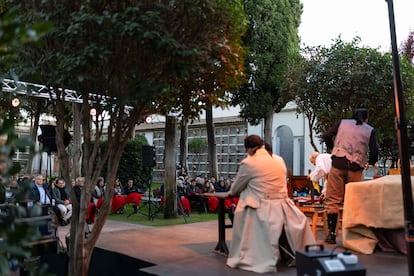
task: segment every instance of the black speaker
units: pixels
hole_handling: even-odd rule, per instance
[[[155,147],[153,146],[142,146],[142,163],[143,167],[153,167],[156,165],[155,154]]]
[[[39,142],[43,144],[44,150],[49,153],[53,152],[57,152],[56,139],[56,127],[52,125],[40,125],[41,130],[42,134],[38,136],[38,138]],[[69,144],[72,137],[68,131],[69,130],[64,130],[64,144],[66,148]]]

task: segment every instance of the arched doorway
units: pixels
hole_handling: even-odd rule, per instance
[[[290,127],[284,125],[277,128],[275,138],[276,136],[276,149],[275,153],[281,156],[285,161],[288,170],[291,170],[293,173],[293,148],[294,144],[293,133]]]

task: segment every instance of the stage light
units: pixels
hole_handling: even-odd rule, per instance
[[[96,110],[95,108],[91,108],[90,111],[90,115],[92,116],[96,116],[97,111]]]
[[[13,107],[18,107],[19,106],[21,102],[20,101],[17,97],[16,97],[12,99],[11,103]]]

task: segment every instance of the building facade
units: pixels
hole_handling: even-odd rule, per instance
[[[309,139],[309,129],[306,118],[302,115],[296,113],[296,107],[294,103],[289,103],[281,112],[274,115],[273,126],[272,145],[274,153],[280,155],[284,158],[288,169],[295,175],[304,175],[308,173],[308,170],[313,169],[313,165],[309,163],[308,157],[314,150],[311,146]],[[230,179],[236,175],[240,161],[246,156],[244,145],[244,139],[247,135],[256,134],[263,137],[263,123],[256,126],[250,125],[237,116],[239,111],[237,108],[230,108],[226,110],[215,110],[213,113],[215,129],[216,148],[218,172],[218,176]],[[188,173],[192,176],[202,175],[209,176],[207,149],[207,134],[204,116],[201,116],[200,120],[195,122],[188,127],[188,139],[189,147],[187,159],[187,163]],[[163,117],[157,116],[151,123],[138,125],[135,130],[135,135],[141,135],[145,136],[149,144],[155,146],[156,156],[156,163],[153,176],[155,181],[162,181],[164,174],[164,166],[163,162],[164,150],[164,132],[165,122]],[[178,124],[177,129],[176,146],[171,150],[175,150],[176,162],[178,168],[179,152],[179,140],[180,134]],[[191,150],[191,141],[197,138],[199,144],[204,142],[205,148],[199,146],[198,150]]]

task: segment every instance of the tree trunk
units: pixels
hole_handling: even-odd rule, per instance
[[[82,156],[81,143],[81,139],[80,110],[80,105],[76,103],[72,103],[73,109],[73,133],[72,142],[73,146],[72,161],[72,168],[71,177],[74,179],[79,176],[81,175],[81,162]]]
[[[179,161],[181,166],[185,169],[186,172],[188,172],[188,162],[187,158],[188,154],[188,120],[184,115],[182,121],[181,119],[180,128],[180,157]]]
[[[314,141],[313,136],[313,126],[316,120],[317,119],[313,116],[308,116],[307,119],[308,119],[308,123],[309,133],[310,143],[314,150],[315,151],[319,151]]]
[[[39,126],[40,117],[42,108],[42,104],[41,99],[37,99],[36,104],[36,110],[33,117],[34,119],[34,121],[31,129],[31,133],[30,135],[33,142],[36,143],[37,139],[37,133]],[[26,174],[30,174],[29,175],[33,173],[32,169],[33,167],[33,159],[34,155],[30,154],[29,157],[26,169]]]
[[[266,114],[264,130],[264,142],[270,144],[268,145],[272,145],[272,130],[274,113],[273,109]]]
[[[164,187],[165,198],[164,203],[164,218],[173,218],[177,216],[177,213],[175,212],[177,204],[176,197],[176,180],[175,155],[174,148],[175,150],[176,128],[176,118],[172,116],[167,116],[165,126],[165,138],[164,161],[165,172]]]
[[[218,171],[217,162],[216,145],[215,132],[215,128],[213,120],[213,114],[212,105],[208,103],[206,110],[206,126],[207,132],[208,154],[208,159],[209,163],[210,177],[214,177],[218,180]]]

